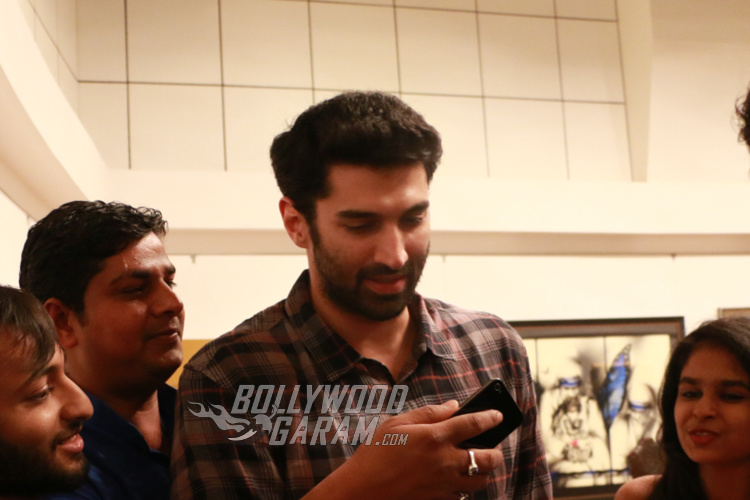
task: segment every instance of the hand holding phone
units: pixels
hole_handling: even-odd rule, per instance
[[[504,383],[499,379],[492,379],[461,405],[453,416],[460,415],[493,409],[500,411],[503,416],[502,422],[497,426],[462,442],[458,445],[463,448],[494,448],[521,424],[523,420],[523,415]]]

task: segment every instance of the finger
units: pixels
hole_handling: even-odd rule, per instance
[[[503,455],[501,450],[497,449],[484,450],[476,449],[467,450],[457,449],[456,459],[454,461],[455,465],[452,469],[456,472],[450,476],[454,478],[463,477],[488,476],[496,470],[500,468],[503,460]],[[469,451],[474,452],[474,462],[477,467],[476,471],[471,472],[471,457]]]
[[[439,425],[443,427],[442,431],[446,433],[451,443],[457,444],[467,439],[477,435],[500,424],[503,417],[499,411],[495,410],[485,410],[487,411],[478,412],[454,417],[440,423]]]
[[[395,424],[398,418],[397,425],[418,424],[430,424],[444,421],[452,415],[458,409],[458,401],[452,400],[440,405],[428,405],[399,415],[390,420]]]
[[[478,474],[488,474],[497,469],[501,466],[503,459],[503,455],[501,449],[489,449],[485,450],[472,448],[471,450],[474,454],[475,462],[478,468]],[[470,456],[468,452],[470,450],[460,450],[464,456],[459,462],[466,465],[462,470],[463,474],[468,475],[469,468],[471,464]]]

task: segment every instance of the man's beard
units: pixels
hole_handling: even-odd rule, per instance
[[[49,461],[50,456],[35,448],[22,449],[15,445],[0,440],[0,495],[15,495],[34,496],[59,492],[67,492],[73,490],[82,484],[88,475],[89,465],[81,453],[79,466],[71,469]]]
[[[381,264],[376,264],[360,269],[356,274],[354,286],[347,284],[346,268],[334,254],[328,252],[319,239],[315,238],[313,251],[316,268],[320,277],[324,294],[335,304],[345,310],[372,321],[385,321],[397,317],[411,301],[414,295],[416,287],[421,277],[429,251],[429,245],[424,253],[408,261],[401,269],[395,270]],[[403,289],[399,292],[391,294],[379,294],[362,285],[364,280],[388,276],[393,278],[394,274],[403,277],[406,281]]]

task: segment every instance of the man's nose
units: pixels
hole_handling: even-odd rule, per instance
[[[175,291],[167,282],[160,282],[156,294],[156,298],[153,306],[154,314],[158,316],[165,314],[175,316],[180,315],[184,308],[184,305]]]
[[[88,397],[78,385],[66,376],[65,381],[60,388],[61,393],[63,398],[61,412],[60,416],[63,420],[71,422],[76,421],[84,421],[89,419],[93,414],[93,407]]]
[[[376,263],[385,265],[391,269],[398,270],[404,267],[408,261],[408,254],[406,250],[405,237],[402,231],[395,225],[393,226],[387,226],[377,235],[378,239],[375,252],[374,259]]]

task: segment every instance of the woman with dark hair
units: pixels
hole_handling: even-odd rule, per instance
[[[725,318],[704,323],[679,343],[673,352],[666,371],[661,392],[662,433],[661,446],[667,462],[662,476],[643,476],[627,483],[618,491],[615,500],[750,500],[750,318]]]

